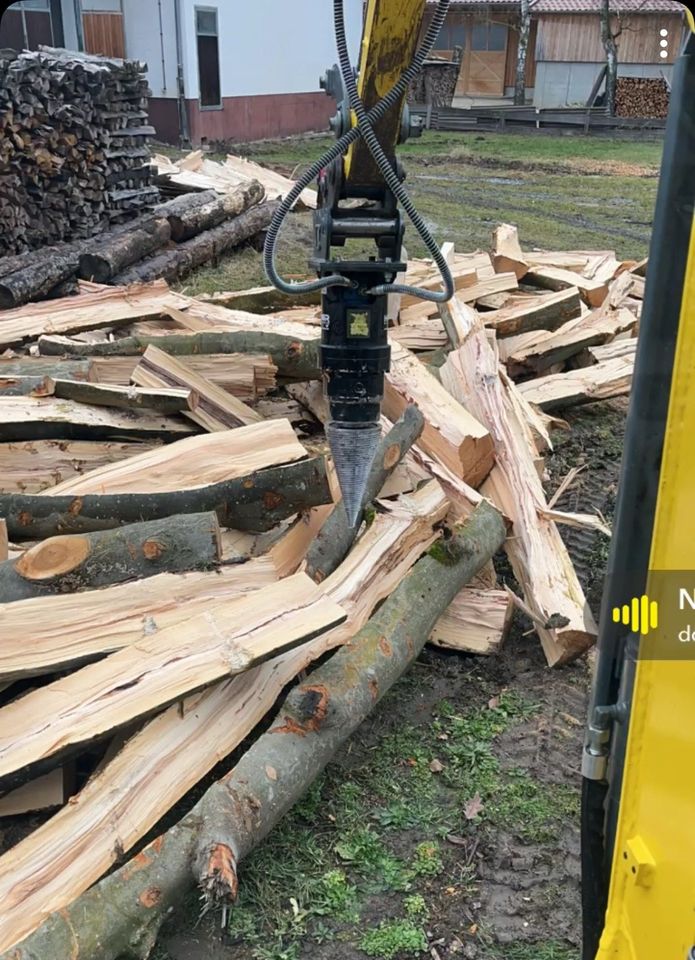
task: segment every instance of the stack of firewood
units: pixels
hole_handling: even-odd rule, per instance
[[[113,60],[49,48],[37,52],[0,51],[0,234],[0,253],[15,253],[64,240],[88,236],[141,213],[158,200],[158,190],[152,185],[147,139],[155,131],[147,122],[147,86],[144,63]]]
[[[266,288],[196,300],[171,291],[163,281],[122,288],[82,282],[80,295],[0,313],[0,431],[0,516],[7,531],[0,568],[0,815],[53,807],[57,812],[0,857],[0,960],[21,956],[66,960],[79,954],[113,960],[152,940],[176,899],[198,884],[209,904],[227,904],[236,894],[238,863],[302,793],[325,763],[427,642],[488,655],[500,648],[515,607],[529,618],[551,666],[576,658],[593,643],[597,630],[557,524],[605,528],[598,517],[561,511],[543,490],[543,455],[551,446],[549,410],[628,391],[646,264],[619,262],[611,251],[522,252],[513,227],[497,229],[491,253],[461,254],[445,244],[458,293],[448,305],[438,307],[403,296],[391,337],[393,355],[383,405],[383,438],[370,475],[361,527],[347,526],[322,432],[327,413],[319,371],[320,308],[315,303],[291,308],[283,295]],[[246,748],[227,777],[211,786],[182,822],[113,871],[190,788],[245,742]],[[491,559],[503,545],[519,588],[500,587]],[[410,261],[406,277],[431,288],[438,283],[431,261]],[[267,725],[278,699],[298,675],[302,677]]]
[[[658,78],[618,77],[616,88],[616,113],[618,117],[633,118],[652,118],[663,119],[667,118],[670,96],[669,87],[664,79]]]
[[[0,258],[0,308],[18,306],[29,301],[61,297],[78,292],[78,279],[103,283],[125,284],[141,280],[165,279],[169,281],[180,279],[204,263],[217,260],[229,250],[254,238],[268,226],[276,205],[262,202],[265,195],[263,186],[257,180],[249,180],[222,194],[210,190],[187,194],[157,205],[151,213],[89,239],[62,244],[23,254]]]
[[[459,60],[452,62],[442,59],[432,59],[425,62],[421,71],[411,84],[408,93],[409,101],[420,104],[430,104],[434,107],[451,107],[461,67]]]

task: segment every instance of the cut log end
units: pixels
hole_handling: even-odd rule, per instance
[[[26,580],[37,581],[49,580],[73,571],[82,564],[91,552],[90,540],[86,537],[65,535],[50,538],[27,550],[15,563],[15,571]]]

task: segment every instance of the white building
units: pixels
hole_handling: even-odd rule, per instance
[[[146,61],[151,92],[150,117],[160,139],[174,143],[185,135],[195,144],[207,141],[250,140],[325,129],[336,105],[319,89],[319,78],[336,59],[331,4],[328,0],[87,0],[22,0],[9,6],[0,23],[0,46],[35,49],[39,43]],[[358,49],[362,19],[362,0],[344,0],[353,57]]]

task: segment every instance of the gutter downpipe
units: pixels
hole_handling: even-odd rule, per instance
[[[181,21],[180,0],[174,0],[175,31],[176,35],[177,67],[177,92],[180,140],[185,143],[190,143],[190,138],[188,120],[185,98],[185,90],[183,68],[183,48],[181,26]]]
[[[76,33],[78,50],[80,52],[84,52],[84,36],[82,16],[82,9],[81,0],[73,0]]]

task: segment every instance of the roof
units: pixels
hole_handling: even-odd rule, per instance
[[[617,13],[650,14],[657,13],[684,14],[685,4],[671,0],[610,0],[611,10]],[[535,13],[599,13],[602,0],[531,0],[531,10]],[[450,7],[484,8],[491,7],[517,7],[520,0],[451,0]],[[427,0],[429,5],[435,5],[439,0]]]
[[[461,7],[475,8],[500,7],[516,8],[519,4],[519,0],[450,0],[450,8]],[[427,0],[428,5],[435,5],[439,0]]]
[[[611,0],[610,7],[613,12],[624,14],[651,14],[655,13],[678,14],[683,14],[685,8],[683,3],[675,2],[675,0]],[[531,0],[530,6],[533,13],[599,13],[601,5],[601,0]]]

